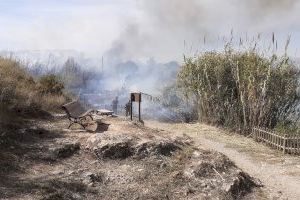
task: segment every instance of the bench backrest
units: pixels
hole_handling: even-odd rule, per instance
[[[68,117],[77,118],[81,115],[85,113],[87,110],[82,106],[78,100],[74,101],[73,101],[62,106],[62,107],[66,112],[68,116]]]

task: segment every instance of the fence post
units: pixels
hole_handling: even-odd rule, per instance
[[[284,135],[283,148],[283,154],[285,154],[286,150],[286,144],[287,138],[287,134]]]

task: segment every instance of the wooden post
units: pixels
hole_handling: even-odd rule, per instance
[[[287,138],[287,136],[285,133],[283,141],[283,151],[284,155],[286,151],[286,144],[287,140],[286,142]]]
[[[138,101],[139,105],[139,112],[138,110],[139,114],[139,120],[141,123],[141,92],[140,94],[139,103]]]
[[[297,143],[297,153],[300,153],[300,149],[299,140],[299,135],[297,135],[297,141],[296,139]]]
[[[130,118],[132,122],[133,119],[133,104],[131,99],[130,104]]]
[[[141,122],[141,97],[142,93],[131,93],[130,97],[131,99],[131,122],[133,119],[133,102],[138,102],[139,109],[138,107],[139,122],[140,120]]]

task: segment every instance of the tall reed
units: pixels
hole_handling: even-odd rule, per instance
[[[185,92],[186,96],[194,97],[197,105],[199,120],[210,123],[219,124],[246,133],[250,131],[251,127],[258,126],[273,128],[283,121],[291,120],[295,122],[300,120],[299,108],[300,98],[296,91],[299,89],[299,80],[300,74],[299,70],[291,60],[285,55],[280,57],[275,55],[267,56],[253,49],[242,51],[236,51],[231,48],[226,47],[224,51],[220,52],[211,51],[202,53],[196,57],[185,57],[183,66],[178,74],[178,86]]]

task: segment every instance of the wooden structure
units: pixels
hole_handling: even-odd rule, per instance
[[[103,115],[110,116],[108,115],[112,116],[113,115],[113,111],[105,109],[98,109],[97,111],[96,109],[96,114],[101,115]]]
[[[298,134],[285,134],[283,135],[279,134],[272,130],[259,128],[256,127],[252,129],[252,134],[255,140],[259,142],[263,142],[272,147],[283,151],[283,153],[300,154],[300,135]]]
[[[131,101],[130,100],[131,104],[131,107],[130,105],[131,111],[130,113],[131,117],[131,121],[133,118],[133,102],[138,102],[138,111],[139,121],[141,121],[141,100],[142,102],[141,97],[141,93],[131,93],[130,97]]]
[[[67,127],[69,128],[74,124],[78,124],[82,126],[84,129],[88,126],[90,121],[94,121],[92,115],[95,111],[91,109],[86,109],[82,106],[78,100],[76,100],[62,106],[63,110],[65,111],[70,122],[70,125]]]

